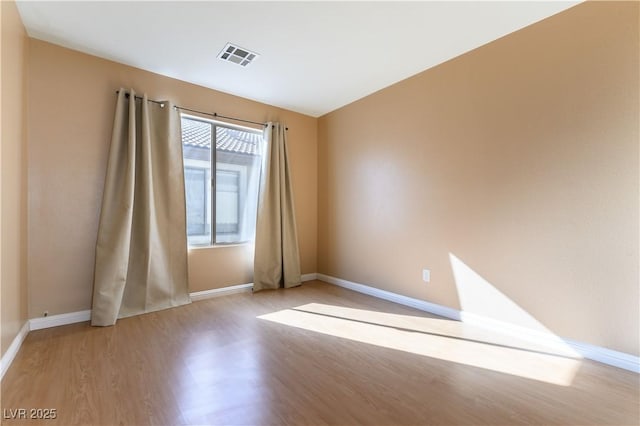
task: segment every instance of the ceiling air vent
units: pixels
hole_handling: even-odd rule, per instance
[[[246,67],[258,58],[259,54],[237,46],[230,43],[227,43],[217,56],[219,59],[237,64],[241,66]]]

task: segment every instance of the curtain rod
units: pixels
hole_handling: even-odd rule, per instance
[[[218,114],[214,112],[212,113],[200,111],[176,105],[175,108],[182,110],[196,113],[211,116],[215,118],[219,118],[231,120],[240,122],[249,123],[266,127],[269,124],[265,123],[257,122],[248,120],[231,117]],[[148,99],[148,101],[161,105],[164,105],[164,102]],[[135,95],[135,99],[144,99],[141,96]],[[131,95],[127,92],[125,92],[125,97],[129,97]],[[119,93],[119,90],[116,90],[116,93]],[[288,130],[288,126],[284,129]]]

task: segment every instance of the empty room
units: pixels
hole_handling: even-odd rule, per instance
[[[640,3],[635,1],[255,1],[118,1],[110,2],[1,0],[0,296],[2,425],[640,425]]]

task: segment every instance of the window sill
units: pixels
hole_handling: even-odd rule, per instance
[[[248,246],[252,244],[252,242],[243,242],[241,243],[218,244],[212,245],[192,245],[188,246],[188,251],[197,250],[214,249],[225,248],[244,247]]]

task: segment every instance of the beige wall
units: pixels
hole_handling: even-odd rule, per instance
[[[531,326],[532,317],[559,335],[638,355],[638,204],[638,3],[585,3],[317,119],[217,92],[35,40],[29,40],[28,247],[29,317],[76,311],[90,308],[95,240],[116,87],[132,87],[158,99],[170,99],[184,106],[257,120],[284,120],[289,128],[303,273],[320,272],[450,306]],[[2,33],[2,352],[26,316],[25,255],[25,188],[24,116],[15,105],[21,105],[26,41],[14,4],[2,5]],[[190,257],[191,292],[252,281],[250,256],[245,246],[191,250]],[[419,277],[423,266],[432,270],[432,283],[424,284]],[[7,77],[15,79],[12,90],[4,90]]]
[[[1,8],[1,125],[1,141],[0,156],[1,162],[0,199],[1,221],[0,225],[1,245],[0,251],[1,321],[1,354],[3,355],[27,319],[26,237],[26,147],[27,143],[26,122],[26,102],[27,90],[26,67],[28,40],[14,1],[1,1]]]
[[[122,86],[146,93],[153,99],[169,99],[185,107],[258,121],[274,120],[286,123],[289,128],[289,138],[303,273],[316,272],[317,164],[317,119],[310,117],[218,92],[32,39],[29,55],[29,317],[38,317],[46,310],[53,314],[90,309],[94,261],[94,253],[102,191],[116,97],[115,90]],[[240,247],[194,249],[189,253],[191,282],[190,291],[196,291],[251,282],[252,261]]]
[[[524,325],[534,325],[534,319],[558,335],[638,355],[639,351],[639,206],[638,3],[588,2],[496,41],[321,117],[318,130],[319,173],[318,272],[410,296]],[[422,267],[431,268],[432,280],[428,285],[420,280]]]

